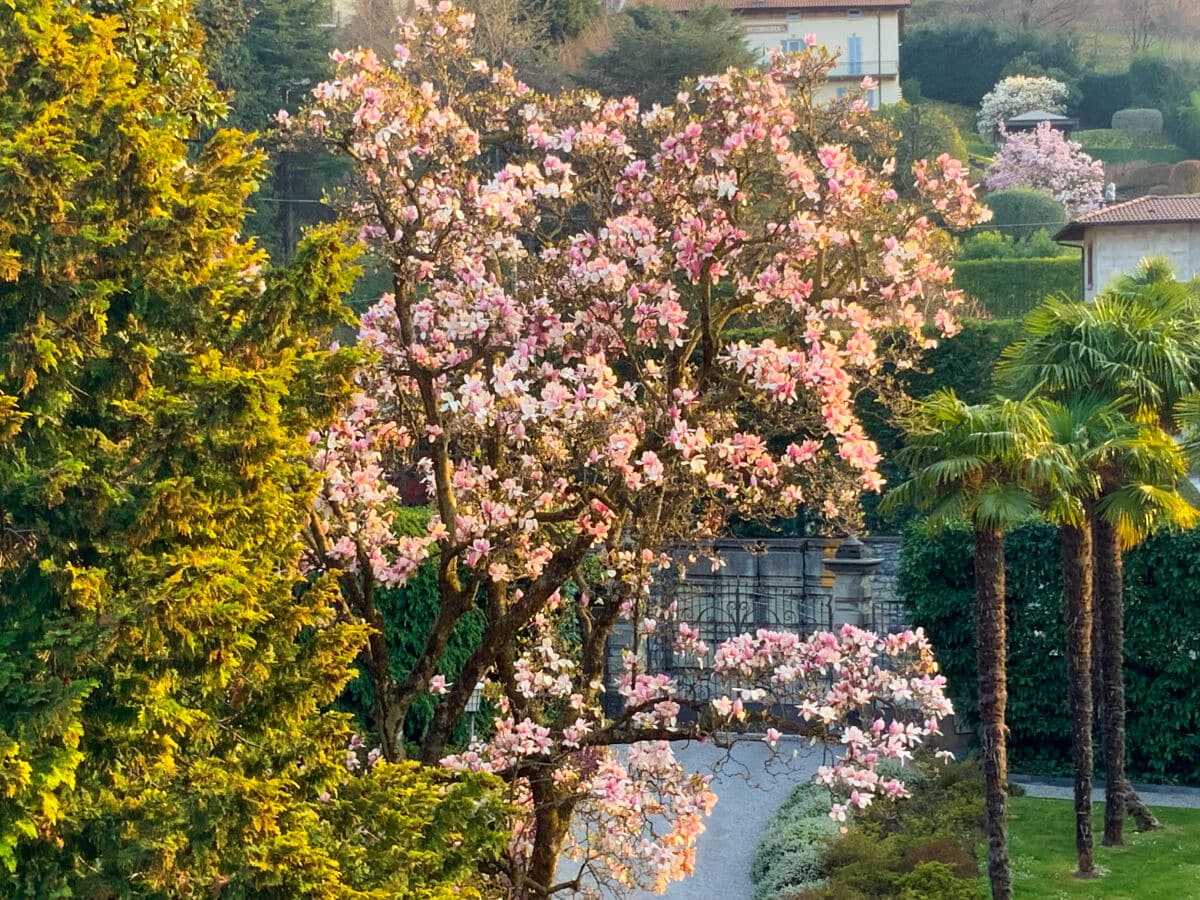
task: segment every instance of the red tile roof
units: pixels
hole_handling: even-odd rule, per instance
[[[1170,196],[1147,196],[1107,206],[1081,216],[1067,225],[1054,236],[1056,240],[1079,240],[1087,227],[1106,226],[1200,223],[1200,195],[1174,195]]]
[[[846,11],[854,9],[901,9],[911,6],[911,0],[830,0],[660,0],[661,5],[671,11],[684,12],[712,5],[736,11],[752,11],[758,9],[803,10],[823,10]]]

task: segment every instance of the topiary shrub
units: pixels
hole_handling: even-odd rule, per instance
[[[986,196],[983,202],[993,211],[993,219],[986,227],[999,230],[1016,240],[1028,239],[1035,231],[1044,228],[1054,230],[1066,223],[1067,217],[1065,209],[1049,192],[1028,188],[1013,188],[997,191]]]
[[[1163,132],[1163,113],[1157,109],[1145,108],[1131,108],[1118,111],[1112,115],[1111,125],[1112,129],[1122,131],[1132,135],[1149,135],[1158,136]]]
[[[1169,184],[1163,184],[1161,185],[1154,185],[1144,191],[1147,196],[1170,196],[1180,193]]]
[[[1200,193],[1200,160],[1186,160],[1175,165],[1171,172],[1168,183],[1173,193],[1180,194],[1193,194]]]

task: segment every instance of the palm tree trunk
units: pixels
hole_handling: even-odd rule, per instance
[[[1095,588],[1098,616],[1101,622],[1102,645],[1099,649],[1104,694],[1102,728],[1105,758],[1106,798],[1104,845],[1117,846],[1123,844],[1123,822],[1126,811],[1133,816],[1140,830],[1153,830],[1162,827],[1151,811],[1140,799],[1127,779],[1125,744],[1126,716],[1123,668],[1124,619],[1123,612],[1123,554],[1118,535],[1110,525],[1098,519],[1094,523],[1095,547]]]
[[[1007,848],[1006,817],[1007,773],[1007,731],[1005,721],[1007,700],[1006,659],[1005,566],[1003,532],[977,526],[974,533],[975,549],[975,583],[979,710],[985,787],[986,826],[989,849],[988,870],[993,900],[1012,900],[1012,880]]]
[[[1093,773],[1091,656],[1092,652],[1092,534],[1089,522],[1080,527],[1065,526],[1060,529],[1062,557],[1064,613],[1066,621],[1068,653],[1068,692],[1072,726],[1074,774],[1075,834],[1078,861],[1076,878],[1094,877],[1092,820],[1092,777]]]

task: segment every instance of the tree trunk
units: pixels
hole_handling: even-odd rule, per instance
[[[977,527],[974,534],[975,546],[976,635],[977,645],[979,708],[983,765],[985,777],[986,828],[989,848],[988,870],[993,900],[1012,900],[1012,880],[1007,848],[1006,819],[1007,771],[1007,731],[1005,720],[1007,699],[1006,660],[1005,570],[1003,532]]]
[[[1161,827],[1151,811],[1142,802],[1127,779],[1125,745],[1126,715],[1123,670],[1124,617],[1123,612],[1123,553],[1118,536],[1111,526],[1097,519],[1094,524],[1095,546],[1095,590],[1098,617],[1101,622],[1102,645],[1097,651],[1100,657],[1104,695],[1102,729],[1105,756],[1106,798],[1104,845],[1117,846],[1123,844],[1123,820],[1126,812],[1133,816],[1140,830],[1153,830]]]
[[[1068,692],[1071,717],[1074,771],[1075,835],[1078,864],[1076,878],[1094,878],[1092,820],[1092,776],[1093,772],[1091,664],[1092,648],[1092,531],[1089,523],[1082,527],[1064,526],[1060,531],[1061,538],[1064,612],[1066,622],[1068,659]]]
[[[530,787],[534,808],[535,830],[529,864],[526,874],[530,883],[518,886],[517,897],[521,900],[546,897],[553,886],[559,860],[572,816],[572,804],[560,794],[549,773],[544,776],[530,778]]]

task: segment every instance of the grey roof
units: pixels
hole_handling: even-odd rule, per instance
[[[1077,121],[1061,114],[1043,110],[1034,110],[1025,112],[1007,119],[1006,122],[1013,123],[1034,123],[1043,121],[1060,122],[1070,122]]]

